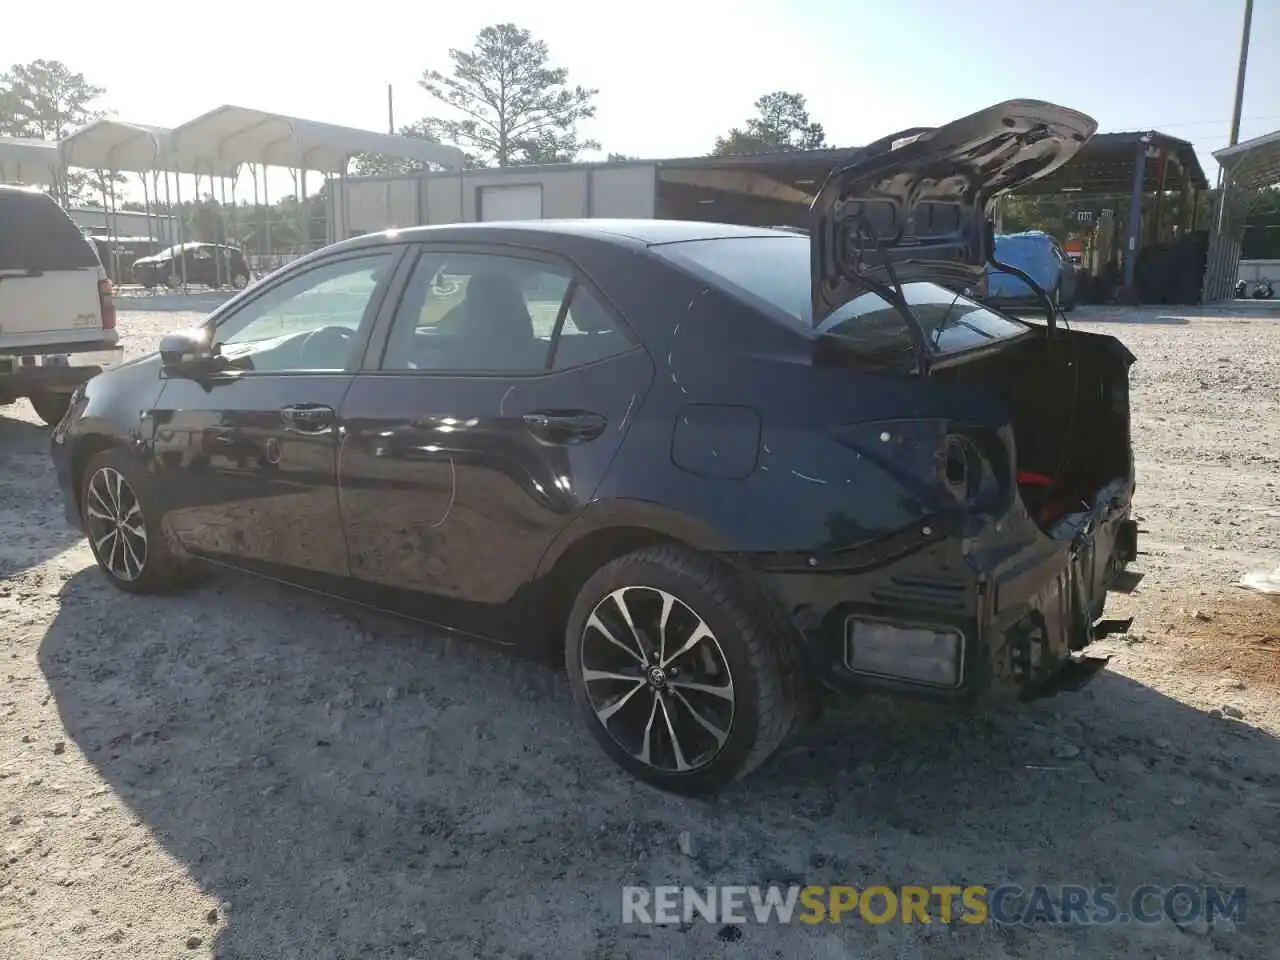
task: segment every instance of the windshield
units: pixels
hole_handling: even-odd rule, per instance
[[[806,331],[812,330],[812,319],[809,240],[801,236],[758,236],[689,241],[655,246],[654,251],[715,281],[721,287]],[[927,342],[935,355],[951,354],[1024,333],[1029,327],[932,282],[905,283],[902,293],[922,327]],[[822,323],[816,332],[865,345],[870,349],[895,349],[912,342],[906,323],[888,301],[873,293],[866,293],[843,305]]]

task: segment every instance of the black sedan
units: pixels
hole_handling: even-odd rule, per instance
[[[132,273],[135,282],[150,288],[163,285],[175,288],[185,283],[192,283],[215,287],[230,286],[241,291],[253,280],[253,273],[243,253],[238,247],[222,244],[199,242],[189,242],[168,248],[152,255],[140,258],[133,262]]]
[[[1113,338],[1005,316],[956,291],[978,285],[992,241],[983,211],[991,195],[1062,164],[1095,130],[1088,117],[1048,104],[1015,100],[941,128],[889,137],[854,154],[815,198],[810,234],[692,222],[586,220],[473,224],[401,230],[342,242],[303,259],[224,304],[198,330],[165,338],[158,353],[100,375],[79,392],[51,442],[69,521],[83,529],[108,580],[138,594],[176,587],[199,562],[213,562],[345,597],[477,637],[563,656],[586,726],[626,770],[667,790],[709,792],[754,769],[802,726],[825,691],[881,690],[958,699],[1038,695],[1089,669],[1078,652],[1111,627],[1100,619],[1108,587],[1136,552],[1126,350]]]

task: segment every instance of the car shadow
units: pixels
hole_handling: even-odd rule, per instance
[[[13,576],[38,565],[80,540],[80,534],[66,524],[49,449],[49,427],[0,413],[0,500],[0,528],[5,532],[0,547],[0,577]],[[0,408],[5,413],[15,409],[11,406]]]
[[[614,768],[579,726],[564,677],[548,668],[268,584],[222,574],[190,593],[153,599],[119,594],[90,568],[65,583],[58,614],[42,640],[38,658],[69,736],[110,787],[197,885],[229,906],[216,930],[218,957],[720,955],[715,925],[695,924],[662,930],[618,925],[622,884],[1112,883],[1120,886],[1258,882],[1273,861],[1276,741],[1246,725],[1212,717],[1121,676],[1105,672],[1081,693],[980,714],[869,700],[840,707],[746,782],[709,800],[689,800],[652,791]],[[1025,955],[1054,953],[1055,945],[1079,955],[1118,955],[1116,928],[994,930],[960,925],[949,930],[950,955]],[[800,930],[753,926],[753,955],[784,955]],[[847,923],[831,934],[862,950],[885,942],[886,928]],[[1232,934],[1242,957],[1264,942],[1260,921]]]

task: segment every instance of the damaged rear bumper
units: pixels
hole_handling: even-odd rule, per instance
[[[804,641],[812,673],[825,686],[838,690],[878,689],[907,694],[957,699],[1034,697],[1081,685],[1104,663],[1080,655],[1094,640],[1127,627],[1127,623],[1101,620],[1108,592],[1137,554],[1137,527],[1130,515],[1131,484],[1116,484],[1115,489],[1102,491],[1093,508],[1067,517],[1047,535],[1025,517],[1009,518],[970,539],[935,531],[930,539],[893,557],[843,564],[838,556],[809,560],[809,571],[757,569],[773,596],[779,600]]]

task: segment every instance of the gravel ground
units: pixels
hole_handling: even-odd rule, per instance
[[[282,588],[225,575],[177,598],[132,598],[113,591],[95,571],[87,546],[63,527],[44,429],[24,401],[0,416],[0,519],[8,533],[0,547],[0,956],[15,960],[100,958],[721,957],[1276,957],[1277,817],[1280,810],[1280,606],[1231,587],[1244,571],[1280,561],[1280,322],[1257,317],[1163,318],[1149,310],[1122,324],[1080,310],[1075,322],[1119,335],[1132,349],[1145,581],[1114,603],[1114,615],[1137,615],[1132,633],[1106,643],[1112,665],[1084,691],[980,716],[874,700],[836,708],[799,744],[744,785],[709,802],[681,800],[641,787],[612,766],[575,721],[565,680],[550,670]],[[960,884],[1248,885],[1246,923],[1094,927],[844,923],[837,926],[621,926],[620,885],[676,883]],[[123,303],[121,325],[130,354],[152,348],[161,332],[196,321],[180,297]]]

